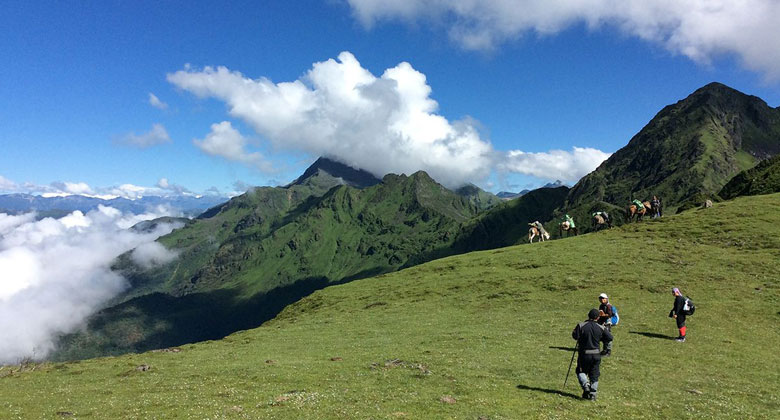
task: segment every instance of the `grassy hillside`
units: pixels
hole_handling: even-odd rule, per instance
[[[722,199],[731,199],[739,196],[748,195],[771,194],[771,193],[780,192],[780,155],[773,158],[764,160],[753,168],[742,172],[729,181],[718,194]]]
[[[602,418],[605,413],[618,418],[769,418],[779,411],[780,285],[777,274],[780,251],[780,194],[740,198],[714,207],[570,239],[491,250],[442,259],[401,271],[323,289],[284,310],[277,318],[256,329],[237,333],[219,341],[188,345],[164,351],[67,363],[26,364],[0,368],[0,418],[370,418],[381,419],[414,418],[512,419],[523,418]],[[570,331],[596,305],[599,292],[607,292],[621,313],[612,357],[603,360],[599,399],[596,403],[578,400],[580,392],[572,376],[565,390],[561,390],[573,347]],[[696,301],[698,310],[690,319],[687,343],[671,341],[678,331],[667,315],[672,304],[671,287],[676,286]]]

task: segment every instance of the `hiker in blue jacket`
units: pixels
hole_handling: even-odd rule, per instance
[[[597,322],[601,325],[603,325],[611,331],[612,321],[611,321],[614,314],[613,308],[609,301],[608,295],[605,293],[601,293],[598,297],[600,304],[598,309],[599,311],[599,317]]]
[[[613,306],[609,303],[609,299],[607,293],[601,293],[598,297],[600,302],[599,309],[599,316],[597,322],[600,325],[604,326],[611,334],[612,320],[614,313]],[[601,354],[604,356],[610,356],[612,348],[612,342],[610,342],[605,345],[605,349]]]

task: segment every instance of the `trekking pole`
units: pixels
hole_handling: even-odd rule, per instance
[[[575,346],[567,373],[563,388],[565,389],[566,384],[568,380],[568,377],[570,373],[571,365],[572,367],[574,357],[577,351],[578,341],[575,345]]]

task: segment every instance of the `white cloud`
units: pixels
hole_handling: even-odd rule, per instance
[[[32,215],[16,216],[0,215],[0,296],[0,327],[5,337],[0,342],[0,363],[14,363],[25,357],[45,357],[53,348],[56,335],[74,331],[83,321],[103,304],[126,287],[126,281],[110,269],[111,262],[119,255],[134,248],[141,247],[140,260],[151,263],[161,262],[170,257],[169,251],[145,244],[152,243],[158,237],[171,231],[173,225],[162,225],[153,231],[141,233],[127,230],[129,226],[141,220],[139,216],[123,214],[115,209],[101,206],[98,210],[87,213],[75,212],[58,220],[48,218],[36,221]],[[155,218],[165,214],[146,214],[145,219]]]
[[[232,125],[228,120],[223,122],[211,125],[211,132],[202,140],[195,139],[193,142],[198,148],[209,155],[222,157],[228,160],[240,162],[251,167],[253,167],[265,172],[271,172],[273,169],[271,164],[258,152],[249,152],[246,147],[248,142],[246,138],[239,132]]]
[[[131,200],[139,199],[150,196],[165,197],[198,196],[186,188],[177,184],[171,183],[165,178],[161,178],[158,182],[157,186],[153,187],[147,187],[130,184],[124,184],[112,187],[100,188],[99,191],[107,197],[119,197]]]
[[[200,195],[181,185],[171,182],[166,178],[161,178],[156,186],[148,187],[131,184],[122,184],[117,186],[101,187],[93,187],[83,182],[65,182],[59,181],[53,182],[49,185],[39,185],[31,183],[25,183],[21,185],[14,184],[14,188],[9,191],[20,192],[35,195],[39,195],[46,198],[76,195],[107,200],[122,198],[133,200],[151,196],[164,197],[199,197]]]
[[[18,187],[16,183],[0,175],[0,191],[13,191],[17,189]]]
[[[427,20],[438,22],[447,29],[453,39],[467,49],[489,49],[532,32],[544,35],[553,34],[579,23],[586,23],[592,30],[604,26],[614,26],[627,34],[661,45],[673,53],[684,55],[699,63],[707,63],[721,55],[735,55],[746,68],[764,74],[769,80],[780,80],[780,2],[773,0],[656,0],[593,0],[589,1],[533,0],[512,1],[508,0],[397,0],[390,2],[379,0],[348,0],[356,17],[368,28],[378,20],[393,19],[410,21]]]
[[[138,135],[131,133],[127,134],[117,141],[124,144],[141,148],[144,148],[171,142],[170,136],[165,128],[162,124],[155,123],[149,132]]]
[[[324,155],[371,172],[380,177],[388,173],[412,173],[423,169],[437,180],[450,187],[485,179],[494,168],[534,175],[544,179],[562,179],[574,181],[597,166],[609,155],[594,149],[575,148],[572,152],[554,151],[537,154],[524,154],[518,151],[505,153],[494,151],[492,145],[481,137],[476,127],[478,123],[469,118],[452,122],[437,113],[438,103],[430,97],[432,91],[424,75],[405,62],[386,70],[379,78],[364,69],[352,54],[343,51],[337,59],[315,63],[310,71],[300,80],[278,83],[262,78],[253,80],[224,67],[207,67],[200,72],[190,68],[167,75],[170,82],[201,97],[215,97],[227,103],[230,114],[245,121],[278,149],[302,151],[312,155]],[[196,140],[195,144],[207,153],[248,164],[263,158],[246,152],[246,139],[226,121],[212,126],[211,133],[203,140]]]
[[[152,188],[134,185],[135,184],[122,184],[118,186],[111,187],[106,190],[106,193],[133,200],[136,199],[141,198],[146,195],[155,195],[153,194],[159,190]]]
[[[390,172],[408,174],[422,169],[427,171],[437,180],[451,186],[486,177],[491,167],[492,145],[481,138],[477,130],[468,120],[451,122],[435,113],[439,105],[430,96],[431,90],[424,75],[405,62],[386,70],[379,78],[364,69],[351,53],[343,51],[338,58],[316,63],[303,79],[292,82],[274,83],[265,78],[253,80],[224,67],[207,67],[199,72],[189,68],[167,75],[170,82],[201,97],[213,97],[226,101],[231,115],[247,122],[278,149],[301,151],[314,155],[327,155],[350,165],[362,168],[380,176]],[[240,157],[239,140],[227,141],[223,137],[235,136],[228,122],[212,125],[212,133],[198,145],[208,153]]]
[[[150,105],[154,107],[162,110],[166,110],[168,108],[168,104],[160,100],[157,96],[150,92],[149,95],[148,101]]]
[[[0,238],[1,238],[14,229],[19,226],[32,221],[35,219],[35,213],[28,213],[21,215],[9,215],[4,213],[0,213]]]
[[[571,152],[560,150],[554,150],[544,153],[529,153],[517,150],[508,151],[499,164],[499,170],[529,175],[544,179],[556,179],[568,182],[575,183],[582,177],[597,168],[610,154],[591,148],[584,148],[574,147]]]
[[[170,194],[171,193],[178,196],[195,196],[197,195],[185,187],[171,182],[166,178],[162,178],[157,182],[157,187],[163,191]]]
[[[81,195],[90,195],[95,194],[91,187],[87,184],[83,182],[56,182],[51,184],[59,193]]]
[[[167,249],[161,244],[157,242],[150,242],[139,245],[132,251],[131,256],[133,262],[142,267],[148,269],[173,261],[178,255],[178,253]]]

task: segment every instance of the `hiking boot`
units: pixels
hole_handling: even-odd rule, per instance
[[[586,383],[583,387],[583,390],[582,399],[589,399],[589,397],[592,391],[591,389],[591,385],[590,383]]]

